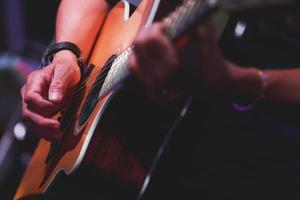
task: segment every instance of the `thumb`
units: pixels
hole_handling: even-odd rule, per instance
[[[70,79],[67,78],[68,70],[68,68],[66,67],[60,66],[62,67],[56,66],[54,68],[52,80],[50,84],[48,98],[49,96],[49,100],[54,103],[58,103],[58,104],[63,102],[64,98],[66,95]]]

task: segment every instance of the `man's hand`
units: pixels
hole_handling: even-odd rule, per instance
[[[57,53],[54,58],[52,64],[40,70],[32,72],[28,77],[26,83],[21,90],[22,100],[23,100],[22,113],[24,119],[29,129],[35,134],[48,140],[57,139],[61,137],[60,124],[57,120],[52,118],[66,103],[70,97],[72,91],[80,79],[80,69],[77,65],[76,57],[69,51],[65,50]]]
[[[158,23],[148,28],[144,28],[137,36],[133,44],[134,46],[134,51],[129,60],[129,69],[133,71],[136,76],[148,87],[155,90],[163,87],[179,68],[179,62],[177,54],[171,42],[164,33],[165,29],[163,25]]]
[[[185,65],[190,65],[195,66],[198,82],[196,79],[195,83],[202,84],[209,88],[217,88],[219,89],[230,88],[234,82],[233,77],[237,66],[226,59],[222,55],[218,46],[213,26],[208,22],[201,24],[197,26],[192,36],[193,42],[187,47],[187,51],[184,53],[184,60]],[[189,53],[190,57],[185,53]]]
[[[180,46],[173,44],[165,34],[165,29],[163,25],[158,23],[150,27],[145,28],[139,33],[134,42],[134,51],[129,61],[129,67],[140,80],[147,86],[152,89],[162,90],[166,85],[168,86],[173,84],[169,81],[179,80],[188,82],[190,83],[174,83],[178,86],[182,87],[194,85],[196,88],[201,85],[205,84],[205,86],[216,88],[230,87],[231,81],[231,74],[233,69],[229,61],[223,58],[218,48],[214,32],[211,26],[207,24],[200,24],[189,36],[189,41]],[[177,77],[181,75],[190,76],[188,77]]]

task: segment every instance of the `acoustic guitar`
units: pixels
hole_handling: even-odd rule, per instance
[[[20,184],[14,198],[16,200],[29,195],[45,193],[50,187],[57,175],[61,172],[69,175],[79,167],[83,160],[88,161],[97,156],[97,163],[102,173],[130,182],[139,189],[144,189],[149,181],[146,177],[153,168],[153,161],[160,143],[164,139],[163,135],[181,113],[181,105],[186,105],[186,101],[177,108],[170,107],[168,103],[154,103],[150,106],[146,106],[153,101],[145,97],[144,92],[138,91],[141,87],[136,87],[128,80],[131,74],[127,66],[128,60],[133,50],[132,41],[140,29],[144,26],[150,25],[153,21],[160,4],[160,0],[143,0],[131,16],[129,2],[123,1],[119,2],[108,14],[96,42],[89,61],[87,70],[74,92],[73,97],[69,104],[57,117],[60,121],[62,126],[61,130],[64,136],[61,140],[51,142],[41,139],[38,145]],[[277,4],[297,3],[296,0],[185,0],[173,12],[162,20],[167,28],[166,35],[173,40],[177,40],[194,25],[219,9],[230,11]],[[144,160],[141,151],[145,152],[151,149],[147,154],[149,160]],[[120,134],[116,133],[119,129],[126,134]],[[152,144],[152,137],[158,139]],[[122,120],[116,120],[119,114]],[[137,132],[132,138],[131,132]],[[142,111],[145,107],[147,111]],[[158,127],[153,129],[154,125]]]
[[[99,95],[103,83],[112,64],[130,53],[124,50],[131,45],[136,34],[141,27],[151,24],[153,20],[159,5],[159,0],[143,0],[130,16],[130,4],[126,1],[120,1],[107,15],[104,23],[101,29],[88,64],[88,69],[75,90],[73,99],[66,109],[56,117],[60,119],[64,136],[61,142],[51,142],[41,139],[26,170],[21,182],[13,199],[18,199],[33,194],[45,193],[56,176],[61,171],[70,174],[76,170],[82,161],[93,135],[94,131],[106,108],[110,101],[114,96],[114,92],[101,96]]]

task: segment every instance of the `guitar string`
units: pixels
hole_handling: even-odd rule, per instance
[[[196,8],[200,6],[193,6],[193,4],[186,5],[187,3],[178,7],[175,11],[170,14],[171,16],[166,18],[164,21],[165,21],[166,25],[170,27],[169,30],[174,30],[183,29],[184,27],[184,23],[188,22],[186,21],[191,21],[192,15],[187,15],[189,14],[181,15],[175,13],[178,13],[180,9],[184,9],[189,10],[194,14],[194,12],[198,9]],[[93,74],[87,79],[84,80],[86,81],[81,82],[78,88],[76,88],[77,92],[74,93],[76,99],[76,95],[80,96],[83,89],[88,81],[92,81],[93,80],[98,79],[96,83],[95,81],[93,88],[92,86],[92,90],[100,84],[103,84],[104,79],[107,74],[104,74],[100,76],[95,78],[94,76],[95,76],[101,72],[105,71],[109,69],[109,65],[113,62],[113,64],[117,65],[125,61],[121,59],[117,61],[113,60],[110,62],[106,64],[106,66],[97,71]],[[177,18],[180,18],[179,22],[174,24],[175,21],[176,23]],[[123,50],[123,54],[124,52],[129,49]],[[175,29],[171,27],[175,25]],[[177,37],[174,33],[173,37]],[[185,2],[192,2],[189,0]],[[198,2],[195,3],[201,4]],[[107,66],[107,69],[104,68]],[[120,57],[122,54],[121,52]],[[177,31],[174,32],[176,33]]]
[[[89,91],[91,91],[101,84],[103,84],[108,74],[104,73],[109,69],[111,69],[111,64],[113,65],[117,65],[125,61],[124,60],[122,56],[123,53],[130,48],[125,49],[115,60],[111,60],[107,63],[106,63],[104,67],[94,73],[78,85],[76,91],[74,91],[73,96],[73,101],[68,105],[70,106],[68,110],[75,110],[70,108],[78,103],[79,97],[82,97],[82,95],[85,91],[84,87],[85,87],[87,82],[97,79]],[[197,10],[197,6],[193,6],[193,4],[187,4],[195,0],[187,0],[182,4],[184,5],[179,6],[175,11],[171,13],[171,15],[163,20],[167,27],[169,27],[167,31],[169,31],[173,29],[176,29],[175,33],[179,30],[183,30],[185,26],[184,26],[187,21],[191,22],[192,16],[191,18],[191,13],[194,14]],[[62,121],[64,125],[63,133],[64,131],[64,133],[70,128],[72,124],[72,120],[68,120],[66,121],[64,120],[68,113],[69,114],[73,114],[69,111],[67,111],[62,117]],[[172,35],[174,36],[168,36],[172,39],[176,37],[176,34]],[[102,73],[98,78],[96,75],[100,74],[98,73]],[[175,13],[182,12],[183,15]],[[190,15],[186,14],[189,9],[189,11]],[[129,59],[125,57],[127,60],[125,60],[126,61]],[[178,22],[178,18],[180,19]],[[119,56],[119,61],[118,59]]]
[[[169,17],[166,18],[162,21],[170,28],[167,30],[177,29],[175,30],[182,29],[182,25],[184,28],[184,24],[192,18],[191,15],[185,14],[185,13],[188,13],[183,11],[191,10],[189,12],[194,14],[193,10],[194,11],[197,11],[197,6],[192,6],[192,4],[186,5],[187,3],[178,7],[175,11],[171,13]],[[106,73],[102,74],[98,77],[94,77],[100,72],[102,73],[110,69],[110,66],[113,62],[113,65],[117,65],[125,61],[123,60],[125,59],[119,58],[119,60],[112,60],[105,64],[105,66],[99,70],[98,70],[86,79],[80,83],[79,84],[75,90],[73,94],[73,97],[76,101],[78,97],[80,97],[85,92],[84,87],[85,87],[87,82],[97,79],[93,85],[90,89],[90,91],[94,89],[98,86],[104,83],[105,79],[108,75]],[[181,9],[184,14],[184,15],[177,14],[175,13],[181,12]],[[178,18],[181,20],[177,21],[179,23],[175,23]],[[121,56],[127,49],[120,54],[120,58]],[[187,0],[186,2],[191,2],[191,0]],[[175,37],[176,35],[172,36]]]
[[[97,75],[99,75],[100,72],[105,72],[110,69],[110,64],[114,63],[115,64],[119,64],[122,60],[115,62],[115,60],[112,60],[107,63],[99,70],[98,70],[87,78],[80,82],[78,84],[75,89],[73,93],[73,98],[77,98],[75,97],[81,95],[81,92],[84,92],[84,88],[88,82],[92,81],[98,78],[100,80],[96,80],[99,82],[100,81],[104,81],[104,78],[106,78],[106,73],[102,74],[98,77],[94,77]],[[95,82],[95,86],[99,85],[97,84],[99,83]],[[76,96],[74,96],[75,94]]]
[[[170,16],[166,18],[162,21],[168,26],[169,26],[169,31],[172,30],[174,34],[169,34],[170,38],[175,38],[179,36],[175,34],[179,32],[180,32],[186,27],[193,23],[193,19],[195,19],[195,14],[197,14],[197,10],[201,8],[201,4],[204,3],[202,0],[197,1],[193,0],[185,0],[180,7],[179,5],[176,10],[169,15]],[[95,75],[99,74],[99,72],[102,72],[108,70],[111,63],[116,61],[114,60],[108,63],[102,68],[98,71],[90,76],[79,84],[79,85],[76,92],[74,92],[74,96],[75,100],[78,96],[81,96],[84,91],[83,87],[85,87],[85,83],[89,82],[87,81],[95,80]],[[97,77],[98,79],[94,84],[94,86],[90,89],[92,90],[100,84],[103,84],[105,80],[104,77],[106,74],[100,75],[102,76]],[[175,23],[175,27],[174,24],[179,16],[179,22],[181,23]],[[189,10],[189,15],[185,14],[188,10]],[[183,13],[183,17],[182,18],[181,12]],[[120,59],[120,62],[123,61],[124,60]],[[117,65],[119,62],[116,62]],[[173,28],[171,27],[174,26]],[[121,53],[120,56],[122,55]]]
[[[164,23],[169,26],[169,30],[168,28],[170,38],[175,38],[179,31],[177,30],[182,30],[187,25],[184,23],[190,24],[193,18],[195,13],[200,7],[202,2],[204,1],[198,0],[200,1],[190,0],[185,0],[182,5],[178,6],[176,10],[163,20]],[[83,81],[79,83],[75,90],[77,90],[78,95],[80,95],[81,90],[85,87],[86,83],[90,81],[95,80],[95,76],[99,74],[99,72],[102,72],[107,70],[112,62],[115,62],[114,64],[121,64],[119,63],[124,60],[120,59],[120,62],[116,62],[113,60],[108,63],[106,63],[104,67],[97,71],[88,78]],[[184,14],[185,13],[189,13],[184,11],[189,10],[190,13],[194,13],[186,15],[188,14],[183,15],[183,18],[179,13],[182,9]],[[99,78],[101,82],[98,84],[102,84],[103,79],[106,74],[104,74],[96,78]],[[178,17],[179,17],[179,19],[180,23],[176,23],[174,27],[174,24],[172,23],[176,22]],[[95,87],[98,86],[96,82]],[[120,57],[122,54],[121,52]]]
[[[168,22],[172,22],[170,24],[166,23],[167,25],[171,27],[170,30],[175,29],[175,30],[182,29],[181,26],[182,28],[185,22],[186,22],[191,15],[185,14],[188,13],[184,11],[189,10],[192,12],[196,11],[198,6],[192,6],[195,4],[187,4],[194,1],[188,0],[186,2],[186,3],[178,7],[175,11],[170,14],[171,16],[164,19],[165,21],[169,19],[172,19]],[[92,75],[90,77],[97,75],[103,68],[101,70],[97,71]],[[179,24],[175,27],[177,28],[172,28],[173,23],[176,22],[177,20],[178,22],[174,25]],[[179,10],[183,10],[183,12],[184,15],[180,15],[177,13],[181,11]],[[123,56],[121,55],[129,49],[125,49],[120,55],[121,56]],[[114,64],[120,64],[119,62],[115,62]],[[82,84],[83,85],[86,81],[83,81]],[[187,20],[181,20],[182,18]],[[124,60],[120,60],[121,63]],[[181,19],[178,21],[178,18]],[[176,17],[176,18],[174,17],[175,15]],[[89,80],[88,78],[87,81]],[[186,9],[184,10],[182,9]],[[177,32],[176,30],[175,32]],[[197,2],[196,3],[197,5]],[[193,8],[195,9],[192,9]]]
[[[78,84],[76,90],[79,90],[86,86],[86,83],[92,80],[95,80],[97,78],[101,79],[105,75],[104,71],[105,72],[110,69],[112,63],[113,65],[114,61],[115,60],[112,60],[110,61],[104,65],[105,66],[98,70],[97,70],[91,75],[86,79],[85,79]],[[99,73],[104,73],[101,76],[97,77],[94,76],[99,75]],[[84,74],[83,75],[84,77]]]
[[[65,125],[64,129],[66,132],[72,124],[72,121],[70,120],[66,122],[66,127]],[[108,70],[104,68],[106,68],[106,67],[103,67],[102,69],[92,75],[93,76],[95,76],[96,73],[97,75],[99,71]],[[103,79],[102,81],[103,77],[100,76],[99,80],[96,81],[100,81],[100,79],[102,83]],[[139,197],[142,197],[143,196],[143,192],[141,192]],[[88,78],[87,81],[84,82],[86,82],[92,79],[90,78]],[[183,23],[185,20],[180,21]],[[95,86],[99,84],[97,83],[96,83]],[[147,184],[145,186],[147,189]],[[175,29],[179,29],[178,27]],[[174,21],[173,19],[172,21]],[[107,66],[109,65],[105,65]],[[108,68],[109,68],[108,66],[107,69]]]
[[[81,95],[84,90],[84,87],[87,85],[85,84],[96,79],[98,79],[97,82],[94,83],[94,87],[90,89],[92,89],[98,86],[98,84],[102,84],[104,80],[104,79],[107,75],[107,73],[105,73],[108,69],[110,69],[112,63],[115,65],[117,65],[124,61],[122,60],[124,59],[119,59],[118,61],[114,60],[112,60],[105,64],[105,66],[98,70],[97,70],[91,75],[86,79],[85,79],[78,84],[75,89],[73,94],[73,98],[77,98],[76,97]],[[94,77],[99,74],[99,73],[103,73],[98,77]],[[123,51],[124,53],[127,49]],[[120,57],[122,54],[121,52]]]
[[[68,120],[68,115],[72,114],[73,113],[71,112],[75,110],[71,108],[75,107],[74,106],[74,104],[78,103],[79,97],[83,97],[81,96],[84,92],[84,90],[79,93],[80,94],[74,95],[73,100],[68,106],[68,108],[66,112],[62,117],[62,124],[64,124],[63,127],[62,132],[64,133],[70,128],[72,124],[72,120],[69,120],[65,121],[66,117]],[[99,79],[94,83],[93,87],[91,87],[90,91],[91,91],[96,87],[101,84],[105,81],[106,76],[104,77],[105,73],[104,75],[102,74]],[[121,61],[125,58],[120,57],[117,61],[116,63],[122,62]],[[104,68],[104,67],[101,69],[96,73],[93,75],[98,74],[98,72],[102,72]],[[115,60],[110,61],[113,62],[117,60]],[[108,67],[107,67],[108,69],[110,68]],[[98,78],[97,76],[96,79]],[[108,64],[107,66],[109,66]]]
[[[87,79],[85,81],[81,82],[78,89],[76,87],[76,91],[74,95],[80,95],[85,91],[84,87],[87,85],[84,83],[90,82],[88,81],[96,80],[92,87],[90,88],[91,90],[98,86],[98,85],[103,84],[108,74],[106,71],[111,69],[109,64],[105,70],[104,67],[97,71]],[[121,60],[115,61],[117,62],[112,61],[113,64],[116,65],[120,64],[121,63],[125,61]],[[100,76],[97,77],[96,75],[99,75],[100,72]]]

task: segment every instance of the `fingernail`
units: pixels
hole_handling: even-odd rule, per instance
[[[49,95],[49,100],[52,101],[60,101],[62,97],[61,93],[57,92],[51,92]]]

